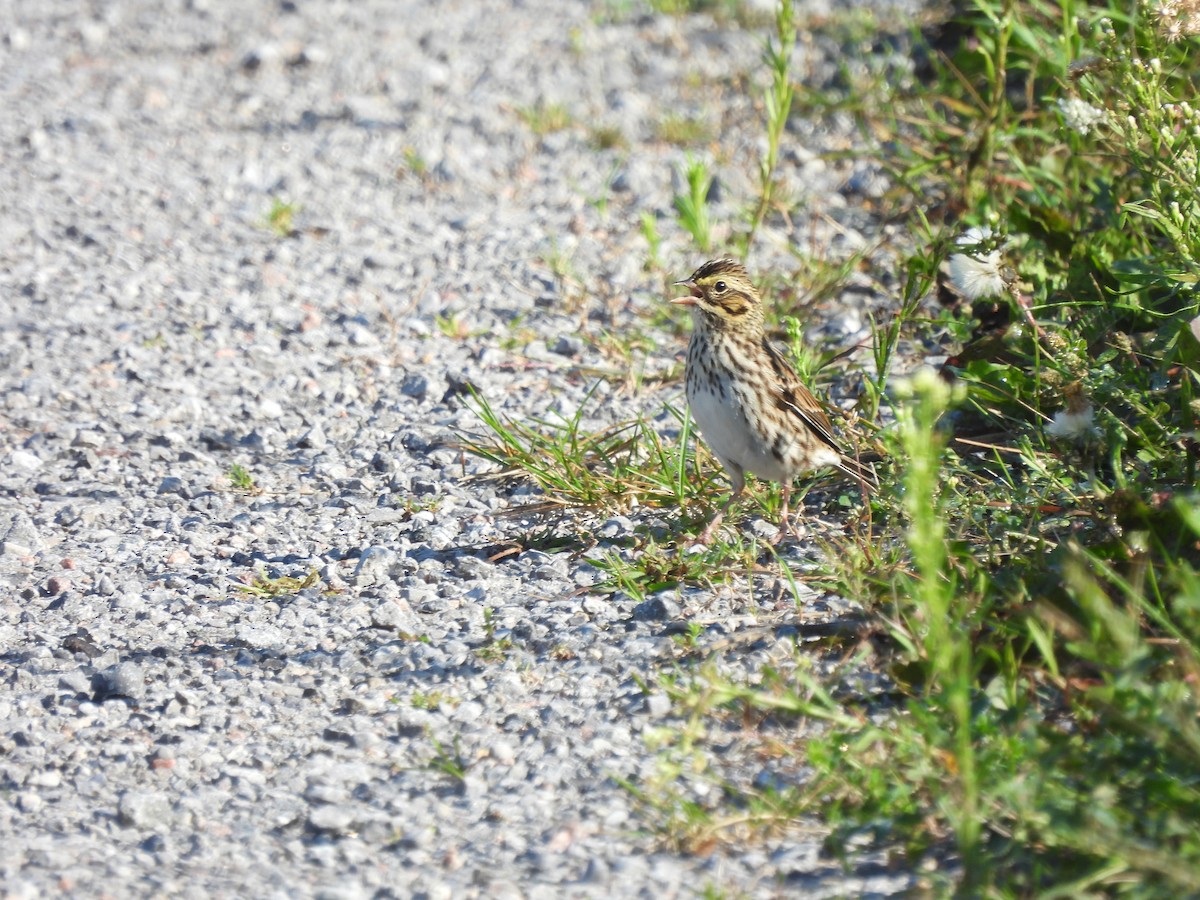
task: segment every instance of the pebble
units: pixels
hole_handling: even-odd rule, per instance
[[[635,619],[643,621],[667,621],[679,618],[682,613],[682,609],[678,602],[668,596],[660,594],[652,597],[638,604],[634,609],[633,614]]]
[[[117,808],[118,818],[123,825],[145,830],[168,827],[175,819],[170,800],[166,794],[154,792],[126,791],[120,796]]]
[[[100,687],[97,692],[103,699],[118,698],[141,699],[145,693],[145,677],[143,669],[137,663],[126,661],[107,668],[100,675]]]

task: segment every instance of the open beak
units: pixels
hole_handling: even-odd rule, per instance
[[[675,282],[675,286],[683,286],[687,288],[689,292],[688,296],[676,298],[669,301],[673,304],[688,306],[694,306],[701,293],[694,281],[690,280]]]

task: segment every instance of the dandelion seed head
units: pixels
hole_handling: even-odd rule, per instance
[[[1178,16],[1179,10],[1179,4],[1178,0],[1162,0],[1157,5],[1154,10],[1155,15],[1161,19],[1172,19]]]
[[[949,276],[952,284],[967,300],[972,301],[1000,294],[1007,290],[1009,279],[1005,277],[1003,255],[1004,242],[987,226],[969,228],[955,243],[964,250],[949,257]]]
[[[1088,404],[1077,411],[1071,411],[1068,407],[1055,413],[1052,420],[1046,427],[1046,434],[1055,439],[1075,443],[1084,443],[1099,436],[1099,430],[1094,423],[1095,415],[1094,408]]]
[[[1045,428],[1047,435],[1057,440],[1081,444],[1100,437],[1100,430],[1095,424],[1095,409],[1088,398],[1081,382],[1077,381],[1066,386],[1063,391],[1067,406],[1055,413],[1051,421]]]

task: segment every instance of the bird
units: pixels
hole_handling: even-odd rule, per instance
[[[867,495],[870,471],[851,457],[839,446],[826,411],[766,334],[761,298],[743,265],[730,257],[705,262],[688,279],[674,283],[687,289],[687,294],[669,302],[690,308],[693,326],[686,357],[686,394],[691,415],[706,443],[729,476],[733,493],[702,532],[697,542],[709,544],[730,507],[743,493],[746,472],[782,484],[782,511],[778,539],[789,533],[795,536],[788,514],[793,478],[826,467],[852,477]]]

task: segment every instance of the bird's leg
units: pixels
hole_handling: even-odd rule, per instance
[[[782,485],[782,508],[779,529],[771,544],[777,544],[782,540],[786,534],[796,539],[799,539],[789,517],[789,504],[791,489],[791,485],[790,481],[785,481]]]
[[[698,539],[698,543],[706,545],[710,543],[730,506],[737,500],[741,493],[741,488],[740,486],[732,492],[730,497],[709,523],[701,534]]]
[[[861,496],[863,507],[863,511],[860,517],[860,522],[865,521],[869,526],[872,521],[872,509],[870,497],[871,490],[866,480],[861,475],[857,475],[857,479],[861,492]]]
[[[728,468],[733,489],[729,498],[700,535],[697,542],[704,545],[709,544],[714,536],[727,511],[740,496],[744,488],[745,482],[744,477],[740,470],[729,466]]]

